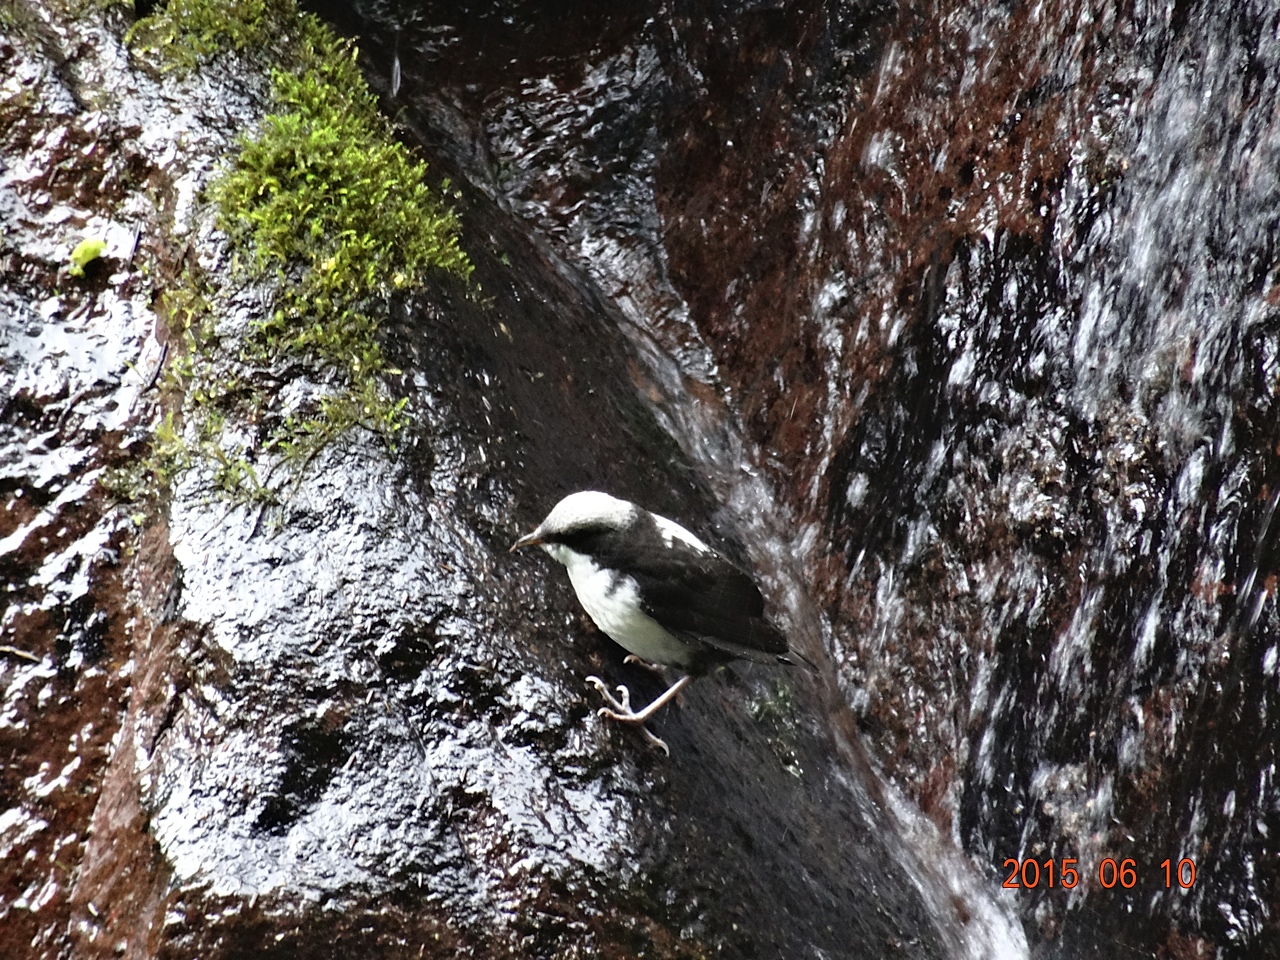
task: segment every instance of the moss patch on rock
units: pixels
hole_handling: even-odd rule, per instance
[[[264,47],[281,37],[298,15],[295,0],[169,0],[161,10],[138,21],[129,33],[129,41],[137,47],[158,53],[168,69],[189,70],[201,63],[229,51],[244,52]]]
[[[379,342],[379,327],[392,299],[420,285],[432,271],[467,279],[473,267],[459,245],[457,216],[426,184],[426,165],[398,140],[359,71],[354,47],[310,14],[301,14],[291,0],[180,0],[135,27],[135,43],[159,54],[166,65],[184,67],[227,52],[271,47],[279,65],[271,74],[273,108],[254,133],[241,139],[239,154],[204,192],[228,238],[233,270],[215,288],[192,271],[160,304],[183,345],[184,357],[171,365],[196,429],[184,432],[198,459],[212,465],[215,492],[235,500],[271,502],[323,448],[359,429],[375,432],[392,450],[404,424],[406,399],[394,397],[386,382],[393,375]],[[270,291],[269,310],[231,345],[215,333],[207,313],[230,285]],[[323,386],[317,397],[284,404],[280,391],[300,377]],[[173,442],[156,443],[171,455]],[[259,477],[259,463],[273,464]]]

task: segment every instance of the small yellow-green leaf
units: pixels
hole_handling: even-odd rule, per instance
[[[72,277],[83,277],[86,266],[101,257],[107,246],[104,240],[97,238],[85,238],[73,250],[70,256],[71,265],[69,271]]]

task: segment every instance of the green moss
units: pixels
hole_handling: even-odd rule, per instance
[[[129,32],[128,39],[136,47],[158,53],[169,68],[187,71],[227,51],[245,52],[266,47],[279,38],[287,26],[297,20],[296,0],[168,0],[164,7],[153,15],[138,21]]]
[[[239,155],[205,191],[228,238],[233,261],[232,282],[267,284],[276,294],[268,312],[237,345],[220,343],[211,328],[208,292],[190,276],[168,293],[161,306],[186,349],[170,366],[200,438],[193,452],[213,466],[213,487],[233,500],[270,501],[326,447],[361,429],[376,433],[392,450],[405,421],[406,399],[393,397],[385,378],[399,373],[388,365],[379,342],[379,326],[391,298],[417,287],[433,271],[469,278],[472,267],[459,245],[457,217],[426,186],[426,166],[398,141],[357,69],[355,49],[312,16],[299,14],[291,1],[243,4],[222,0],[184,0],[182,10],[200,9],[193,24],[166,22],[175,18],[175,3],[155,18],[167,23],[139,27],[138,36],[191,44],[187,51],[198,59],[268,40],[281,46],[283,67],[272,73],[274,108],[254,134],[241,140]],[[279,370],[300,368],[330,391],[306,408],[278,413]],[[282,475],[259,478],[255,465],[268,453],[287,467]],[[228,418],[251,435],[232,442],[225,437]],[[244,10],[244,24],[230,26]]]
[[[374,387],[376,379],[389,371],[376,335],[387,297],[419,284],[432,268],[468,277],[472,267],[458,244],[456,217],[427,189],[425,165],[411,156],[382,117],[355,64],[355,51],[308,17],[301,42],[303,60],[312,67],[298,75],[280,70],[273,77],[276,98],[283,109],[266,117],[257,136],[246,141],[234,167],[208,191],[233,246],[248,253],[247,272],[256,277],[275,277],[281,288],[271,316],[259,324],[248,347],[265,358],[294,352],[338,372],[350,389],[325,407],[324,422],[358,423],[389,436],[398,428],[397,403]],[[328,432],[315,425],[302,433],[315,436]]]
[[[103,240],[96,238],[88,238],[80,242],[71,252],[69,272],[72,277],[83,277],[87,265],[100,258],[105,251],[107,245]]]

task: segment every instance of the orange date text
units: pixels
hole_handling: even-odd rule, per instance
[[[1002,884],[1003,888],[1028,889],[1060,887],[1070,889],[1079,885],[1081,878],[1078,858],[1051,858],[1041,861],[1030,858],[1006,858],[1003,866],[1008,872]],[[1121,888],[1132,889],[1139,883],[1139,866],[1133,858],[1118,859],[1107,857],[1098,864],[1096,874],[1098,884],[1105,889]],[[1194,861],[1189,858],[1183,858],[1176,863],[1168,858],[1160,864],[1157,882],[1162,879],[1165,888],[1178,887],[1189,889],[1195,884],[1196,868]]]

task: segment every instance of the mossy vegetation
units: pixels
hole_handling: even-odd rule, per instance
[[[392,449],[405,423],[405,399],[394,397],[386,382],[393,374],[379,342],[379,326],[391,299],[416,287],[433,270],[468,279],[472,266],[459,246],[457,217],[426,184],[426,167],[397,139],[358,70],[355,49],[311,15],[300,14],[292,0],[171,0],[168,8],[135,27],[134,44],[158,53],[168,66],[187,67],[226,52],[270,47],[279,66],[272,72],[273,109],[255,133],[242,139],[238,155],[204,192],[229,240],[233,268],[216,288],[191,272],[164,294],[159,306],[183,350],[170,364],[170,386],[179,388],[189,429],[167,419],[155,434],[153,474],[173,476],[198,462],[210,467],[213,490],[235,501],[274,503],[321,450],[360,429],[374,432]],[[218,334],[210,305],[240,288],[272,291],[267,311],[231,344]],[[319,387],[286,404],[282,392],[300,378]]]
[[[266,47],[282,37],[298,16],[295,0],[168,0],[163,9],[138,21],[130,31],[129,39],[135,46],[160,53],[166,68],[187,70],[228,51],[244,52]]]
[[[102,240],[97,238],[88,238],[80,242],[72,251],[70,255],[69,274],[74,277],[83,277],[87,266],[99,258],[105,252],[107,244]]]

